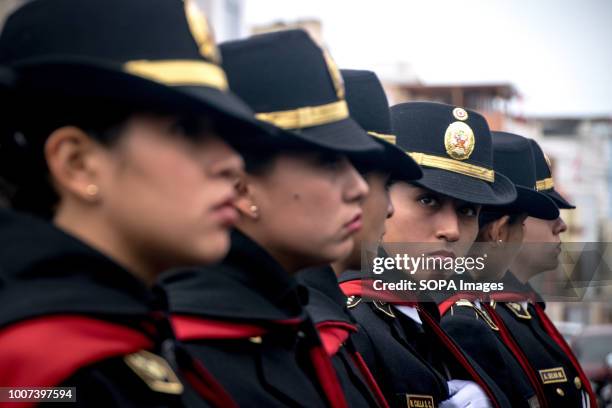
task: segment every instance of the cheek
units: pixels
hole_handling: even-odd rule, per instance
[[[394,204],[395,211],[392,217],[386,221],[387,232],[385,236],[385,241],[392,242],[427,242],[427,228],[424,221],[426,220],[425,216],[419,208],[409,203],[396,200]]]
[[[456,253],[461,252],[463,257],[468,252],[470,248],[474,243],[478,235],[479,230],[478,225],[478,221],[476,217],[472,217],[461,223],[459,245],[457,246]]]
[[[112,210],[119,212],[125,212],[127,217],[134,217],[134,213],[148,222],[152,223],[151,227],[157,224],[169,226],[175,228],[181,224],[201,215],[208,199],[205,190],[208,184],[205,179],[203,169],[193,162],[177,152],[171,151],[159,154],[150,154],[144,157],[136,157],[127,164],[125,164],[115,173],[111,200]]]

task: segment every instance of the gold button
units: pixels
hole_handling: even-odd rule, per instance
[[[559,396],[565,396],[565,395],[564,391],[560,388],[556,388],[556,391]]]
[[[582,387],[582,383],[579,377],[577,375],[574,379],[574,383],[576,388],[579,389],[583,388]]]
[[[262,337],[260,336],[253,336],[255,337],[250,337],[249,340],[252,343],[257,344],[261,344],[262,342]]]

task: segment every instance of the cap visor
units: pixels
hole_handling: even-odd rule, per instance
[[[576,206],[570,203],[553,188],[549,190],[542,191],[540,192],[544,194],[548,197],[553,200],[559,209],[574,209],[577,207]]]
[[[501,205],[513,202],[516,198],[516,190],[513,183],[504,175],[497,173],[495,175],[495,181],[492,183],[472,177],[442,169],[427,167],[422,167],[423,177],[419,180],[414,182],[415,184],[445,195],[468,202],[476,204],[491,205]]]

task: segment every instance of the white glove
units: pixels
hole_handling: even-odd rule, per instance
[[[440,403],[440,408],[492,408],[491,403],[483,389],[476,383],[471,381],[457,380],[450,380],[448,383],[450,398]]]

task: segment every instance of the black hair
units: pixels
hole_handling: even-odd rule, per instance
[[[512,225],[518,222],[521,218],[523,212],[519,212],[508,209],[501,207],[498,208],[490,206],[486,206],[481,209],[479,215],[478,222],[481,229],[488,224],[492,222],[496,221],[504,216],[509,215],[509,224]]]
[[[50,220],[54,216],[59,197],[52,184],[44,153],[45,141],[54,130],[67,125],[78,127],[104,145],[111,146],[118,138],[122,125],[130,114],[128,110],[102,100],[86,100],[70,101],[58,95],[53,97],[35,96],[23,93],[12,98],[7,117],[3,122],[0,131],[0,195],[2,203],[13,209],[28,212]]]

